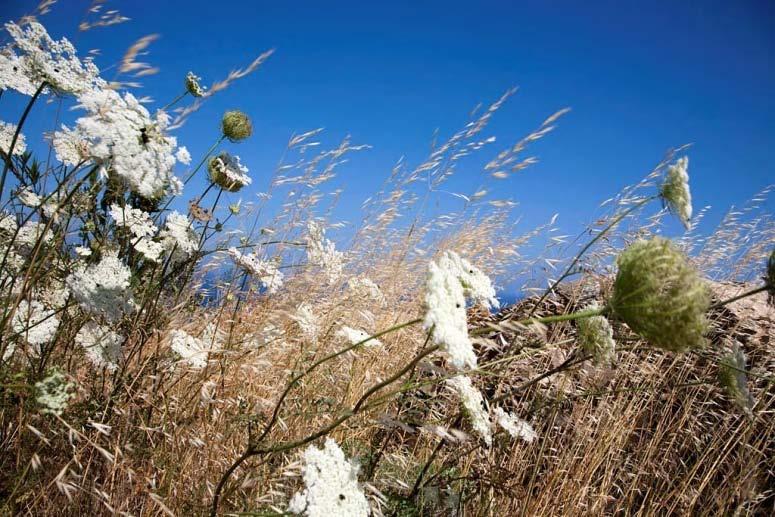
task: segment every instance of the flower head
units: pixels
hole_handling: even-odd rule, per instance
[[[248,185],[253,181],[248,174],[248,168],[241,164],[239,156],[230,155],[229,153],[223,152],[219,156],[211,158],[208,164],[208,170],[211,181],[225,190],[231,192],[237,192],[243,187]]]
[[[721,385],[727,393],[740,408],[747,414],[751,415],[754,401],[747,387],[746,364],[746,357],[744,352],[738,343],[734,343],[730,352],[722,358],[719,364],[719,380]]]
[[[89,265],[82,265],[78,267],[67,277],[66,282],[76,300],[84,310],[96,315],[102,315],[109,321],[114,321],[122,317],[126,313],[133,311],[135,307],[130,286],[131,273],[128,267],[121,262],[116,251],[106,251],[98,263]]]
[[[98,324],[90,320],[80,329],[75,338],[75,342],[82,347],[83,347],[89,360],[98,368],[104,368],[114,372],[117,368],[122,356],[122,351],[121,347],[123,340],[122,336],[114,332],[107,327]]]
[[[237,265],[250,274],[256,277],[264,286],[270,294],[276,293],[282,285],[284,277],[283,273],[278,270],[277,265],[273,262],[259,259],[254,253],[244,254],[234,247],[228,249],[228,253]]]
[[[342,337],[353,345],[364,341],[368,339],[364,344],[365,346],[370,347],[381,346],[382,342],[375,338],[369,339],[371,335],[362,330],[357,329],[347,326],[342,326],[336,335]]]
[[[201,77],[196,76],[193,72],[189,71],[186,76],[185,81],[185,87],[188,93],[197,98],[202,97],[205,93],[206,88],[200,85]]]
[[[198,249],[198,236],[191,226],[191,222],[187,216],[176,211],[173,211],[168,214],[164,227],[159,234],[162,244],[166,250],[172,254],[172,261],[179,262],[187,259]]]
[[[615,343],[613,339],[613,329],[605,316],[600,315],[579,319],[577,323],[578,327],[578,338],[580,346],[585,353],[592,355],[596,364],[609,364],[613,361],[615,352]],[[587,310],[599,309],[598,303],[594,302],[587,307]]]
[[[41,412],[50,414],[61,415],[66,408],[70,399],[74,396],[73,389],[74,385],[68,381],[64,374],[57,370],[53,370],[48,376],[35,384],[36,394],[36,401],[42,407]]]
[[[502,408],[498,407],[493,410],[495,423],[508,432],[510,436],[521,439],[528,443],[533,442],[538,436],[532,426],[527,422],[512,414],[506,412]]]
[[[665,180],[661,187],[660,194],[665,204],[673,213],[677,214],[679,218],[685,227],[689,227],[692,214],[692,201],[689,187],[688,164],[688,157],[684,156],[668,168],[667,175]]]
[[[355,517],[370,515],[370,509],[368,502],[358,481],[359,466],[354,462],[347,460],[344,453],[333,439],[327,438],[322,449],[310,445],[304,453],[303,479],[305,486],[304,490],[294,495],[289,504],[288,512],[299,514],[303,514],[309,517],[322,517],[345,516]]]
[[[7,155],[9,152],[17,126],[1,121],[0,122],[0,150]],[[13,151],[13,155],[22,155],[26,150],[26,140],[24,135],[20,133],[14,146]]]
[[[43,304],[36,300],[30,301],[22,300],[19,304],[14,314],[12,325],[14,333],[19,334],[23,340],[32,345],[36,346],[38,351],[44,345],[50,342],[56,334],[60,321],[55,310],[47,310]]]
[[[234,110],[232,111],[228,111],[223,115],[222,122],[222,131],[223,135],[233,142],[237,142],[248,138],[252,133],[252,125],[247,115],[239,110]]]
[[[480,391],[474,387],[469,377],[462,375],[458,375],[446,380],[447,385],[451,387],[459,396],[465,412],[470,421],[472,427],[482,438],[488,446],[492,444],[492,427],[487,410],[486,410],[483,397]]]
[[[686,256],[676,249],[668,239],[655,237],[649,240],[638,240],[620,254],[617,260],[618,271],[614,284],[614,293],[609,305],[615,315],[620,318],[634,331],[648,340],[654,345],[667,350],[680,352],[704,346],[706,342],[704,335],[707,325],[705,314],[710,304],[710,294],[708,288],[697,272],[689,263]]]
[[[309,263],[320,267],[326,275],[329,282],[334,282],[340,278],[344,265],[344,254],[336,249],[335,243],[325,237],[325,229],[321,224],[311,219],[307,224],[308,235],[306,240],[307,248],[307,255]]]
[[[194,337],[182,330],[173,330],[171,333],[171,348],[180,359],[185,362],[192,368],[197,369],[201,369],[207,366],[209,354],[218,349],[218,344],[214,339],[207,343],[199,339]]]

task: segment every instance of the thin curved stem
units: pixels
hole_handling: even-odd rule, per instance
[[[710,306],[710,309],[715,309],[747,297],[772,289],[773,287],[766,283],[765,285],[752,289],[741,294],[715,303]]]

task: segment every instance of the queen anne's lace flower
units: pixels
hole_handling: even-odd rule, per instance
[[[515,438],[520,438],[526,442],[531,443],[537,438],[537,434],[529,423],[514,415],[510,414],[499,407],[493,410],[495,423],[504,429],[511,436]]]
[[[151,117],[148,111],[132,94],[126,93],[123,97],[112,89],[90,90],[79,97],[80,104],[89,114],[77,120],[75,131],[65,129],[54,136],[54,143],[58,154],[70,164],[79,153],[78,147],[85,143],[90,158],[105,165],[108,173],[114,173],[126,182],[133,191],[146,198],[157,198],[169,190],[174,177],[171,170],[176,162],[174,153],[177,145],[176,138],[164,135],[169,119],[163,112],[157,112],[156,117]]]
[[[247,115],[240,111],[235,110],[231,111],[227,111],[222,118],[222,129],[223,135],[233,142],[241,141],[249,137],[252,133],[252,125]]]
[[[65,38],[58,41],[52,39],[40,23],[31,21],[23,28],[13,22],[4,24],[14,41],[13,48],[7,48],[0,52],[0,89],[12,88],[26,95],[33,95],[35,91],[44,81],[60,92],[80,94],[90,89],[103,87],[106,83],[99,78],[99,71],[91,60],[80,61],[77,57],[75,47]],[[15,54],[18,49],[19,55]]]
[[[309,264],[321,267],[325,273],[329,282],[334,282],[341,276],[343,268],[343,253],[336,250],[334,243],[325,237],[325,231],[322,225],[313,220],[308,221],[307,253]]]
[[[90,155],[90,145],[83,134],[77,130],[62,126],[62,128],[53,134],[52,143],[57,159],[66,165],[75,166],[89,159]]]
[[[50,342],[56,334],[60,321],[54,310],[47,310],[43,304],[36,300],[30,301],[22,300],[16,310],[14,314],[12,326],[14,333],[16,333],[24,340],[28,343],[37,347],[37,351],[42,346]]]
[[[673,246],[669,240],[661,237],[655,237],[649,240],[638,240],[620,254],[617,260],[618,270],[614,285],[614,292],[609,304],[613,314],[623,320],[632,330],[645,338],[654,345],[667,350],[680,352],[706,345],[705,333],[707,329],[706,313],[710,305],[710,293],[708,287],[688,261],[687,257]]]
[[[22,250],[28,250],[36,246],[39,241],[44,245],[50,243],[53,238],[53,233],[49,227],[48,231],[45,224],[34,221],[28,221],[20,227],[14,243]]]
[[[384,295],[378,285],[369,278],[364,276],[359,276],[348,280],[348,287],[356,296],[368,299],[381,303],[385,301]]]
[[[59,415],[66,409],[69,401],[75,394],[73,389],[74,385],[68,381],[64,374],[57,370],[54,370],[45,378],[35,384],[36,394],[36,401],[42,408],[40,412]]]
[[[185,165],[189,165],[191,162],[191,156],[189,152],[185,146],[180,146],[177,151],[175,155],[177,161]]]
[[[458,375],[445,381],[459,396],[465,412],[469,419],[473,429],[479,434],[489,447],[492,442],[492,427],[487,410],[486,410],[483,397],[480,391],[474,387],[469,377],[462,375]]]
[[[241,253],[237,248],[232,247],[228,249],[228,253],[235,263],[245,271],[251,275],[255,276],[266,289],[268,293],[273,294],[277,292],[282,285],[284,277],[283,273],[278,270],[277,265],[273,262],[259,259],[254,253],[246,254]]]
[[[359,465],[347,460],[343,452],[332,438],[327,438],[323,449],[311,445],[304,453],[303,479],[306,489],[294,495],[289,504],[288,511],[295,514],[303,514],[309,517],[323,517],[344,516],[353,517],[370,515],[370,509],[368,502],[358,482]]]
[[[205,93],[206,88],[200,85],[201,77],[196,76],[193,72],[189,71],[186,76],[185,83],[185,87],[188,93],[195,97],[202,97]]]
[[[476,367],[477,362],[472,343],[468,335],[466,312],[466,293],[473,299],[497,306],[494,290],[488,278],[479,270],[453,252],[449,251],[443,254],[437,262],[430,262],[426,286],[425,306],[427,310],[423,326],[427,330],[433,329],[434,342],[440,345],[449,357],[453,366],[459,370]]]
[[[347,326],[343,326],[337,331],[337,335],[344,338],[353,345],[368,339],[371,335],[362,330],[357,329]],[[363,344],[368,347],[378,346],[382,346],[382,342],[375,338],[369,340]]]
[[[164,227],[160,233],[159,236],[164,247],[167,251],[172,253],[172,261],[183,261],[190,257],[198,248],[198,236],[191,226],[191,222],[187,216],[172,210],[167,216]]]
[[[692,214],[692,200],[689,186],[688,163],[688,157],[684,156],[668,168],[667,176],[661,188],[661,195],[664,202],[673,213],[677,214],[679,218],[685,227],[689,227]]]
[[[593,356],[596,364],[609,364],[613,361],[615,353],[615,343],[613,337],[613,330],[609,322],[603,315],[577,319],[579,344],[584,352]],[[585,309],[588,310],[594,310],[599,308],[598,304],[594,302]]]
[[[109,321],[114,321],[120,318],[126,313],[133,311],[135,306],[129,286],[131,275],[130,269],[119,260],[117,252],[113,251],[106,251],[99,262],[88,266],[82,265],[76,268],[72,274],[67,277],[66,282],[76,300],[84,310],[96,315],[102,315]]]
[[[320,326],[318,318],[314,313],[310,305],[303,301],[297,308],[295,314],[291,316],[298,324],[304,336],[312,341],[315,341],[320,331]]]
[[[0,122],[0,150],[7,155],[9,152],[17,126],[1,121]],[[22,155],[26,150],[26,139],[24,135],[20,133],[14,146],[13,151],[13,155]]]
[[[173,330],[171,333],[171,348],[179,357],[191,367],[195,369],[201,369],[207,366],[209,354],[218,349],[218,342],[206,342],[194,337],[182,330]]]
[[[228,153],[224,152],[218,156],[211,159],[208,164],[208,170],[211,181],[225,190],[231,192],[236,192],[245,186],[249,185],[253,180],[248,176],[248,168],[241,164],[239,156],[234,156]]]
[[[748,388],[748,381],[746,373],[746,363],[747,359],[743,350],[736,341],[727,355],[723,357],[719,363],[719,380],[721,385],[727,393],[740,408],[747,414],[752,415],[752,411],[754,404],[754,400]]]
[[[75,340],[77,344],[83,347],[89,360],[96,366],[100,368],[106,368],[111,371],[115,371],[117,368],[122,356],[122,351],[121,347],[123,340],[122,336],[114,332],[109,328],[98,324],[90,320],[80,329],[76,336]]]
[[[154,235],[157,230],[150,215],[146,212],[142,210],[133,208],[129,205],[122,207],[113,203],[109,208],[109,213],[117,226],[125,228],[137,237],[145,237]]]

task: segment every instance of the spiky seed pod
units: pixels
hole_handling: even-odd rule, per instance
[[[704,335],[707,328],[706,312],[710,305],[710,291],[695,269],[690,265],[686,256],[674,247],[669,240],[661,237],[655,237],[649,240],[638,240],[620,254],[617,260],[618,272],[614,283],[613,296],[609,303],[612,312],[632,329],[654,345],[669,351],[680,352],[704,346],[706,342]]]
[[[202,78],[197,76],[192,72],[188,72],[186,76],[185,83],[185,87],[188,93],[197,98],[202,97],[205,93],[205,87],[202,87],[199,82]]]
[[[604,315],[578,319],[578,335],[579,345],[585,353],[592,355],[596,364],[601,365],[608,365],[612,363],[615,355],[615,345],[612,327]],[[585,309],[588,310],[594,310],[599,308],[598,303],[594,302]]]
[[[660,194],[664,203],[670,211],[677,215],[685,227],[689,227],[692,214],[692,200],[689,186],[688,165],[688,157],[684,156],[678,160],[668,168],[667,174],[665,180],[660,189]]]
[[[730,352],[722,358],[719,364],[719,370],[718,374],[720,384],[737,405],[748,415],[752,415],[752,410],[754,405],[754,401],[747,387],[746,362],[746,357],[742,349],[738,343],[734,343]]]
[[[237,142],[248,138],[252,133],[252,125],[247,115],[240,111],[235,110],[231,111],[227,111],[222,118],[222,132],[227,138],[233,142]]]

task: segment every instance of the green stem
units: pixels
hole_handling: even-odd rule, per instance
[[[768,284],[752,289],[741,294],[722,301],[717,302],[711,305],[709,309],[715,309],[736,301],[758,293],[766,291],[774,288]]]
[[[171,107],[182,99],[189,93],[187,89],[181,94],[175,98],[169,103],[162,108],[160,110],[165,111]]]

